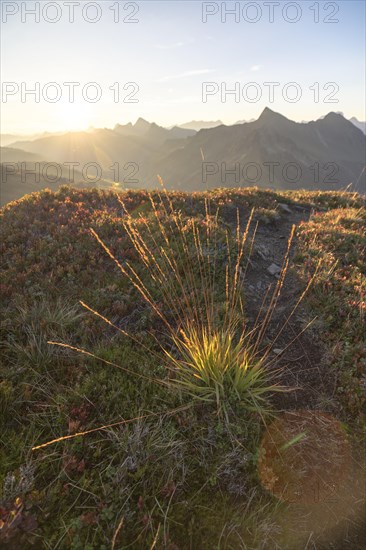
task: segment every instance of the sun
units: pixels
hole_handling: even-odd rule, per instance
[[[92,114],[91,110],[91,106],[84,103],[60,103],[58,107],[58,112],[57,112],[60,129],[72,131],[73,130],[85,130],[91,126],[91,118]]]

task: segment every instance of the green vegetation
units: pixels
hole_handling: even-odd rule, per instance
[[[336,208],[328,212],[314,215],[309,222],[300,226],[299,233],[298,259],[304,276],[307,278],[321,259],[321,266],[312,289],[308,298],[314,310],[324,321],[323,339],[329,349],[336,379],[336,390],[342,397],[342,401],[347,410],[359,427],[365,429],[366,423],[366,325],[365,317],[366,303],[366,209],[362,208]]]
[[[246,325],[243,304],[243,289],[242,264],[249,264],[244,254],[253,213],[249,216],[245,230],[241,237],[240,216],[237,211],[236,242],[232,242],[232,230],[223,231],[218,221],[219,210],[211,214],[211,205],[205,200],[205,216],[201,219],[189,218],[181,211],[176,211],[168,194],[158,196],[158,203],[150,194],[149,198],[153,213],[152,221],[141,214],[137,217],[128,213],[123,201],[119,199],[127,217],[121,224],[129,237],[147,277],[128,262],[122,265],[93,229],[92,233],[126,278],[151,308],[170,338],[169,349],[163,344],[162,350],[167,362],[168,374],[174,376],[169,385],[206,403],[215,404],[220,418],[224,414],[228,421],[231,401],[235,400],[250,410],[254,410],[262,416],[265,412],[266,396],[280,388],[270,382],[272,377],[265,367],[265,353],[262,358],[257,356],[264,327],[254,327],[250,335]],[[281,287],[282,277],[275,292]]]
[[[70,549],[135,548],[200,549],[223,548],[304,549],[310,536],[318,548],[331,548],[329,523],[325,534],[321,528],[297,523],[306,512],[274,497],[258,469],[261,440],[272,415],[287,405],[278,391],[276,357],[266,331],[285,283],[288,268],[301,276],[303,288],[313,281],[304,301],[324,327],[322,334],[335,373],[337,398],[343,406],[338,417],[356,439],[363,428],[364,340],[365,213],[364,202],[360,195],[316,192],[277,193],[255,189],[221,190],[198,194],[129,192],[119,193],[62,188],[56,193],[41,191],[6,206],[2,211],[2,275],[3,321],[1,329],[2,359],[0,381],[1,442],[0,457],[0,544],[7,548],[65,548]],[[260,307],[255,327],[247,323],[245,279],[257,228],[281,224],[287,214],[280,212],[279,203],[315,211],[297,230],[296,253],[291,269],[288,254],[270,295],[270,307]],[[305,421],[280,444],[290,453],[307,443],[308,426]],[[356,532],[349,548],[360,548]],[[55,439],[59,441],[32,451],[36,447]]]
[[[181,335],[173,337],[173,343],[178,353],[178,358],[166,351],[171,364],[176,367],[177,377],[173,381],[173,385],[204,402],[216,404],[219,413],[227,412],[227,404],[235,401],[249,410],[259,411],[263,415],[266,402],[265,396],[278,389],[275,385],[269,385],[269,375],[260,360],[256,359],[244,336],[240,336],[238,342],[235,342],[235,334],[228,329],[217,332],[209,333],[204,328],[200,330],[192,327]]]

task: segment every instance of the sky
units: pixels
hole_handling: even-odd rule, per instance
[[[257,118],[266,106],[296,121],[317,119],[330,111],[341,111],[348,118],[354,116],[365,121],[365,5],[364,1],[316,2],[312,0],[265,2],[203,2],[194,0],[126,2],[115,1],[73,2],[74,15],[71,23],[71,7],[65,2],[9,2],[2,0],[1,70],[3,80],[1,95],[2,133],[35,133],[85,129],[89,127],[112,127],[117,123],[134,122],[139,116],[167,127],[193,120],[221,120],[226,124]],[[39,22],[28,12],[39,9]],[[38,87],[37,95],[25,93]],[[224,13],[234,9],[234,14]]]

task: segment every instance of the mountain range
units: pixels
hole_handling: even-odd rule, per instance
[[[58,163],[62,165],[62,177],[65,178],[67,163],[78,163],[75,167],[78,178],[82,174],[83,168],[90,163],[97,163],[101,169],[100,176],[103,180],[103,185],[118,183],[123,187],[134,188],[141,187],[146,188],[157,187],[157,175],[161,176],[167,188],[193,191],[216,187],[249,186],[271,187],[278,189],[304,189],[338,190],[350,185],[353,190],[365,192],[365,136],[361,129],[338,113],[330,113],[321,119],[305,123],[293,122],[280,114],[266,108],[257,120],[228,126],[221,124],[197,131],[193,128],[175,126],[168,129],[140,118],[135,124],[117,125],[113,129],[94,129],[84,132],[70,132],[62,134],[47,134],[32,140],[18,140],[1,150],[1,162],[26,163],[42,162]],[[14,175],[2,180],[3,193],[8,201],[24,194],[24,184],[18,189]],[[42,183],[29,176],[29,192],[39,189]],[[85,182],[89,187],[96,171],[91,167]],[[46,186],[55,187],[57,183],[52,180]],[[82,181],[73,181],[82,186]]]
[[[203,129],[213,128],[224,124],[221,120],[211,121],[204,121],[202,120],[198,121],[194,120],[189,122],[182,124],[179,125],[180,128],[194,130],[197,132]]]
[[[354,125],[360,129],[365,135],[366,133],[366,121],[359,121],[356,117],[352,117],[350,120]]]

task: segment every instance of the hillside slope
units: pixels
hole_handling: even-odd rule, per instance
[[[266,108],[257,121],[233,126],[221,126],[207,130],[203,130],[185,142],[185,147],[171,153],[157,168],[161,176],[173,189],[178,183],[182,190],[209,188],[220,186],[257,185],[279,189],[296,189],[300,188],[330,190],[342,189],[352,183],[352,190],[363,192],[366,190],[364,169],[366,139],[362,132],[341,115],[330,113],[323,119],[307,123],[296,123]],[[207,181],[202,181],[202,153],[206,163],[214,163],[208,169]]]
[[[1,443],[0,456],[0,545],[5,548],[49,548],[98,550],[102,548],[151,548],[153,544],[173,550],[224,547],[304,550],[310,536],[315,549],[363,549],[364,472],[361,467],[359,444],[366,418],[365,403],[366,360],[364,343],[366,218],[365,199],[356,193],[278,192],[256,189],[223,189],[205,193],[154,193],[151,198],[145,190],[120,193],[64,188],[56,193],[49,191],[31,194],[1,209],[1,253],[3,321],[1,329],[2,353],[0,368]],[[331,431],[314,439],[306,426],[314,469],[317,476],[331,472],[331,494],[311,501],[279,499],[270,470],[260,468],[264,438],[273,417],[263,417],[255,411],[233,407],[225,421],[212,406],[166,387],[171,375],[165,368],[163,349],[175,349],[161,321],[89,231],[93,228],[122,266],[131,265],[148,286],[148,274],[123,224],[129,211],[135,224],[146,234],[155,214],[150,197],[161,211],[173,206],[173,214],[165,217],[167,224],[180,217],[188,240],[191,226],[202,232],[202,256],[213,254],[206,242],[209,228],[217,219],[219,241],[215,281],[225,287],[226,253],[235,241],[239,211],[239,236],[243,235],[254,207],[243,271],[243,318],[249,327],[256,327],[256,318],[268,310],[268,294],[281,280],[277,271],[287,253],[287,242],[295,223],[296,229],[285,277],[262,345],[273,344],[270,353],[271,368],[280,370],[280,383],[293,391],[271,395],[274,419],[308,409]],[[300,425],[285,446],[301,450],[304,429]],[[164,232],[154,225],[152,253],[165,243]],[[79,305],[81,300],[110,320],[109,324]],[[116,423],[121,423],[78,437],[77,433]],[[59,438],[54,444],[32,451],[32,447]],[[65,343],[79,350],[51,345],[49,341]],[[334,458],[347,457],[340,471]],[[310,279],[314,283],[296,307]],[[183,253],[181,268],[188,262]]]

